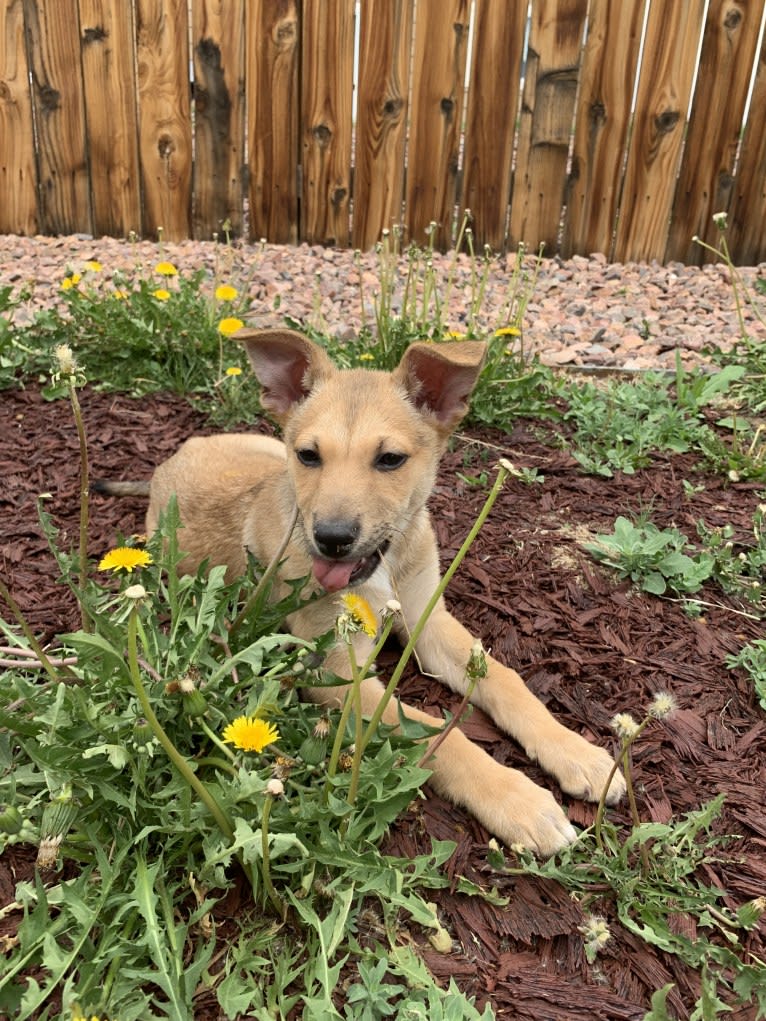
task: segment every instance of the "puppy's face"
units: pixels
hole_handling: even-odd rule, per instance
[[[368,579],[388,551],[406,541],[408,529],[425,504],[433,485],[444,441],[429,419],[411,403],[402,387],[390,374],[360,370],[338,372],[317,384],[307,398],[296,406],[286,423],[285,434],[289,470],[299,510],[299,527],[316,577],[326,590],[335,591]]]
[[[468,399],[484,361],[485,345],[475,342],[448,344],[413,343],[393,372],[337,369],[322,348],[292,330],[242,330],[236,335],[244,344],[262,389],[261,403],[284,427],[289,472],[298,509],[299,534],[310,557],[315,578],[328,591],[333,592],[368,579],[389,551],[394,555],[407,540],[407,530],[425,504],[434,482],[438,461],[450,432],[466,413]]]

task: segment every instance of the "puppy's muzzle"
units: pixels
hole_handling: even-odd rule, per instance
[[[358,549],[358,539],[362,528],[357,520],[333,519],[315,522],[312,533],[313,544],[318,555],[312,555],[312,571],[315,578],[327,592],[335,592],[366,581],[376,570],[389,545],[388,540],[374,548]]]

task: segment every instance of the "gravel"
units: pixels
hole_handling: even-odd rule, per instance
[[[610,367],[629,369],[673,368],[678,349],[687,368],[704,362],[706,346],[731,347],[741,334],[730,270],[721,263],[692,268],[679,263],[611,264],[600,254],[584,257],[543,259],[524,321],[524,350],[551,365]],[[160,259],[172,261],[183,274],[204,268],[214,280],[230,282],[254,298],[250,318],[258,326],[278,325],[285,315],[323,327],[342,339],[352,336],[364,322],[374,321],[374,298],[380,288],[380,256],[304,244],[296,247],[191,241],[159,244],[78,235],[63,237],[24,237],[0,235],[0,286],[32,287],[32,297],[14,312],[17,323],[30,322],[36,312],[60,301],[60,283],[67,270],[80,271],[87,260],[96,260],[104,266],[99,278],[109,283],[115,271],[137,268],[148,275]],[[472,261],[466,256],[432,254],[432,264],[444,297],[452,274],[447,328],[459,332],[464,328],[471,305]],[[504,324],[516,255],[493,257],[476,325],[491,331]],[[766,328],[746,301],[742,311],[748,336],[766,342]],[[736,270],[747,294],[752,295],[755,278],[766,278],[766,265]],[[394,307],[400,299],[408,262],[400,257]],[[527,256],[525,267],[531,271],[535,260]],[[758,310],[766,315],[766,299]]]

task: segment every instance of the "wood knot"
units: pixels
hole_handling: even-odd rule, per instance
[[[328,126],[324,124],[320,124],[312,127],[312,134],[320,147],[324,148],[329,144],[332,137],[332,132]]]
[[[221,66],[221,53],[219,45],[213,39],[207,38],[203,38],[198,43],[196,47],[196,52],[198,57],[203,64],[215,69],[220,70]]]
[[[42,112],[47,113],[55,112],[60,106],[60,92],[52,87],[50,84],[47,83],[39,87],[39,96]]]
[[[403,100],[399,98],[390,98],[383,104],[383,114],[389,118],[393,118],[399,115],[403,107]]]
[[[451,119],[455,106],[455,101],[449,97],[444,97],[440,102],[440,108],[442,113],[447,119]]]
[[[103,28],[105,27],[99,25],[93,27],[85,28],[83,32],[83,41],[86,45],[89,44],[102,41],[108,37],[108,32]]]
[[[680,119],[680,114],[678,111],[668,110],[663,112],[655,117],[655,127],[659,135],[671,132],[676,126]]]
[[[736,8],[732,7],[727,12],[723,22],[724,28],[728,31],[733,31],[738,27],[742,20],[742,12]]]
[[[591,122],[594,126],[602,124],[606,121],[606,109],[604,103],[600,101],[594,101],[590,107],[590,118]]]
[[[295,44],[297,32],[296,23],[294,20],[286,20],[278,23],[273,38],[276,45],[281,49],[285,49]]]
[[[157,146],[159,154],[162,159],[168,159],[176,149],[176,146],[171,136],[167,134],[162,134],[158,140]]]

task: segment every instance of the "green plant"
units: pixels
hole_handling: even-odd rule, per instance
[[[652,522],[633,522],[621,515],[615,521],[612,534],[597,534],[595,542],[584,544],[584,548],[598,560],[617,571],[621,578],[629,578],[643,590],[656,595],[662,595],[668,590],[681,594],[695,593],[714,572],[714,557],[705,551],[689,556],[687,537],[676,528],[659,530]]]
[[[740,936],[756,926],[766,907],[763,897],[743,904],[736,911],[724,905],[725,892],[704,882],[704,865],[720,860],[721,850],[732,838],[715,836],[711,830],[724,802],[724,794],[703,807],[668,823],[641,822],[633,790],[631,749],[649,724],[665,718],[676,709],[674,699],[665,693],[658,693],[639,724],[629,713],[618,713],[611,722],[621,741],[618,758],[625,772],[630,796],[631,828],[625,837],[606,817],[604,801],[599,804],[595,825],[583,833],[580,840],[564,849],[557,857],[541,864],[518,848],[519,866],[508,866],[497,844],[491,847],[488,862],[492,868],[511,874],[521,873],[558,881],[580,904],[585,915],[581,930],[586,958],[592,965],[613,936],[605,915],[592,909],[609,910],[623,927],[641,939],[679,958],[700,971],[703,992],[691,1016],[698,1019],[712,1018],[731,1011],[730,1002],[756,1004],[756,1017],[766,1017],[766,964],[747,953]],[[656,992],[645,1020],[665,1018],[666,1001],[670,986]],[[695,919],[696,938],[692,939],[674,923],[683,914]]]
[[[761,707],[766,711],[766,639],[757,639],[742,648],[739,653],[728,656],[725,664],[731,669],[741,668],[751,679]]]

